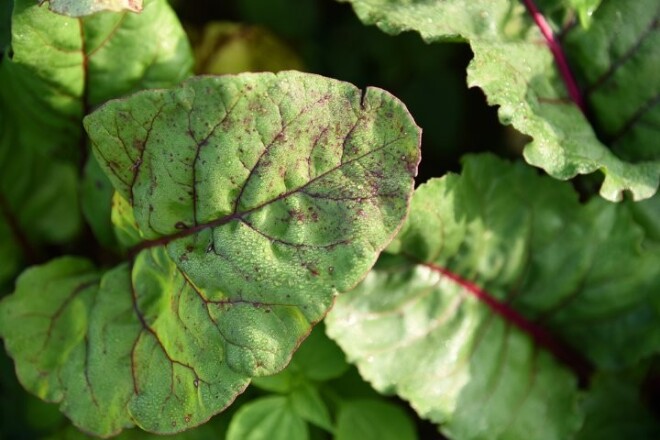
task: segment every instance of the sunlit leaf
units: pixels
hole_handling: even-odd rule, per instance
[[[539,175],[521,164],[512,165],[490,156],[469,157],[460,176],[452,175],[430,181],[416,190],[409,219],[389,251],[399,255],[384,255],[378,267],[356,289],[339,298],[327,320],[328,332],[377,390],[407,398],[420,415],[433,420],[453,439],[565,439],[577,431],[584,416],[576,379],[587,380],[591,365],[610,369],[634,364],[660,350],[660,300],[656,287],[660,281],[660,254],[650,247],[644,230],[638,226],[625,205],[616,205],[597,199],[582,207],[570,186]],[[542,419],[543,430],[530,429]]]
[[[651,197],[657,190],[660,179],[660,154],[657,146],[659,117],[657,98],[660,76],[656,74],[658,33],[654,31],[660,9],[655,0],[628,2],[604,0],[594,15],[592,26],[587,30],[578,26],[567,31],[560,42],[554,37],[558,48],[566,41],[565,51],[571,63],[568,69],[558,70],[557,62],[533,19],[532,1],[504,0],[443,0],[430,2],[423,0],[343,0],[350,2],[363,22],[376,25],[386,32],[394,34],[414,29],[428,42],[455,40],[468,41],[475,56],[468,69],[468,84],[483,89],[490,104],[499,106],[499,120],[534,138],[523,153],[529,163],[542,168],[556,178],[564,179],[601,170],[605,176],[600,195],[610,200],[622,200],[624,191],[630,191],[636,200]],[[584,84],[568,83],[566,76],[571,67]],[[537,15],[549,27],[554,23]],[[579,107],[584,106],[587,116]]]
[[[107,437],[135,424],[150,432],[174,433],[199,425],[229,405],[254,376],[274,374],[284,368],[313,325],[323,318],[338,293],[350,289],[363,277],[398,230],[406,216],[419,156],[420,131],[401,102],[383,90],[370,88],[364,94],[354,86],[314,75],[289,72],[278,75],[266,74],[193,78],[175,89],[148,91],[108,103],[84,120],[97,157],[119,194],[114,199],[113,222],[123,245],[142,240],[130,249],[131,260],[105,273],[98,285],[68,275],[60,266],[81,266],[95,273],[83,260],[58,260],[30,270],[20,281],[15,293],[0,304],[0,330],[25,386],[43,398],[61,403],[62,410],[83,430]],[[42,340],[57,362],[34,354],[35,347],[24,347],[25,338]],[[46,289],[52,300],[38,304],[38,316],[29,312]],[[317,376],[333,377],[341,365],[318,369]],[[54,321],[61,341],[52,344],[49,328]],[[61,315],[78,316],[75,327]]]

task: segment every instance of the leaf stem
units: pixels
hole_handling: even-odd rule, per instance
[[[574,77],[562,48],[555,36],[549,24],[545,18],[540,12],[536,6],[533,0],[522,0],[525,6],[544,37],[548,46],[552,53],[560,73],[565,84],[571,99],[580,109],[582,113],[586,113],[586,109],[582,95]]]
[[[580,384],[587,384],[593,369],[586,359],[574,350],[562,343],[544,329],[526,318],[507,304],[501,302],[473,283],[464,279],[447,269],[431,263],[420,263],[432,270],[439,273],[460,285],[464,289],[489,307],[493,312],[532,337],[535,343],[551,352],[556,358],[570,368],[577,376]]]

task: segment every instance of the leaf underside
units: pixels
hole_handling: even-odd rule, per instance
[[[430,181],[416,190],[409,218],[398,237],[363,283],[339,299],[326,320],[329,335],[336,340],[362,374],[380,392],[395,393],[409,401],[421,416],[433,420],[450,438],[567,439],[581,427],[584,415],[574,373],[582,374],[583,356],[595,367],[609,369],[633,365],[660,349],[660,318],[657,286],[660,282],[660,254],[635,222],[627,205],[612,205],[599,198],[582,207],[569,186],[537,175],[530,169],[487,156],[466,158],[461,176],[450,175]],[[541,418],[545,422],[542,430],[533,428]]]
[[[555,178],[564,179],[601,170],[605,177],[600,192],[605,199],[622,200],[624,191],[630,191],[635,200],[649,198],[656,192],[660,181],[660,151],[657,144],[660,115],[658,101],[659,84],[657,48],[657,22],[660,9],[654,0],[633,2],[603,1],[593,16],[589,29],[576,26],[565,33],[561,42],[583,89],[591,117],[587,119],[569,97],[552,55],[522,2],[515,0],[483,0],[479,1],[445,0],[431,2],[420,0],[343,0],[351,3],[360,19],[367,24],[375,24],[385,32],[394,34],[411,30],[418,31],[426,41],[467,40],[475,56],[468,69],[468,84],[483,89],[490,104],[499,106],[499,120],[534,138],[523,152],[528,163],[542,168]]]
[[[332,305],[335,295],[352,287],[365,275],[406,217],[418,161],[420,132],[404,106],[387,92],[371,88],[362,93],[352,85],[300,72],[192,78],[173,90],[144,91],[122,100],[110,101],[84,120],[97,159],[117,190],[112,214],[123,243],[134,244],[130,261],[100,275],[83,259],[65,257],[32,269],[20,277],[15,292],[0,304],[0,330],[24,386],[44,399],[60,402],[62,410],[83,430],[107,437],[135,424],[151,432],[172,433],[201,424],[230,404],[254,376],[273,374],[285,367],[295,349]]]

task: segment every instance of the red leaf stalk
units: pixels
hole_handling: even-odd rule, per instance
[[[557,66],[565,84],[571,99],[580,109],[585,114],[585,104],[581,92],[573,75],[565,55],[561,46],[555,37],[554,33],[545,18],[540,12],[532,0],[522,0],[545,39],[547,44],[553,55]]]

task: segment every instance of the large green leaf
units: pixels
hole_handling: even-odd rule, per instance
[[[468,158],[461,176],[449,175],[421,186],[414,195],[410,217],[390,251],[399,255],[389,255],[355,290],[339,298],[327,320],[328,331],[379,392],[395,392],[409,401],[420,414],[438,423],[451,438],[565,439],[579,428],[583,416],[573,370],[585,380],[588,370],[579,352],[597,367],[610,368],[632,364],[660,350],[660,253],[653,249],[625,205],[613,205],[598,198],[582,207],[570,186],[535,174],[533,170],[486,156]],[[543,429],[531,428],[543,419]]]
[[[68,275],[58,285],[50,279],[71,260],[58,260],[31,270],[21,277],[16,291],[0,304],[0,330],[25,387],[45,399],[61,402],[62,409],[82,430],[108,436],[134,424],[152,432],[171,433],[199,425],[231,403],[253,376],[274,374],[286,366],[293,352],[331,305],[336,294],[354,286],[373,265],[381,249],[388,244],[406,217],[418,161],[420,132],[404,106],[387,92],[371,88],[364,93],[351,85],[313,75],[289,72],[277,75],[267,74],[194,78],[171,90],[144,91],[122,100],[111,101],[84,120],[98,158],[118,191],[113,214],[122,244],[146,237],[132,248],[133,259],[103,275],[99,288],[89,286],[86,297],[78,296],[80,281]],[[47,363],[24,345],[28,337],[56,355],[56,362]],[[65,342],[51,340],[52,326]],[[64,318],[75,311],[77,327]]]
[[[349,0],[363,22],[377,25],[389,34],[415,29],[427,41],[468,40],[475,55],[468,69],[468,83],[483,89],[490,103],[499,106],[500,120],[533,137],[533,141],[523,150],[526,160],[562,180],[601,169],[605,176],[600,195],[611,200],[621,200],[623,191],[629,190],[636,200],[648,198],[656,192],[660,178],[660,159],[657,144],[659,118],[657,99],[659,85],[657,48],[657,21],[660,10],[655,0],[628,2],[604,0],[593,16],[593,22],[588,31],[577,25],[564,36],[569,59],[578,77],[583,79],[589,119],[568,99],[569,95],[549,48],[543,48],[543,37],[523,3],[517,0],[487,0],[473,1],[451,0]]]
[[[39,261],[40,244],[57,244],[71,242],[81,225],[78,189],[78,173],[88,149],[81,122],[83,116],[95,106],[109,99],[143,88],[170,86],[179,82],[189,74],[192,64],[192,56],[184,33],[175,15],[165,0],[147,1],[143,13],[100,13],[84,19],[74,19],[53,13],[33,0],[15,0],[12,16],[11,51],[6,53],[0,65],[0,204],[0,252],[2,264],[0,271],[0,285],[8,281],[25,262]],[[85,175],[86,184],[81,198],[89,221],[104,243],[109,243],[110,193],[104,192],[105,178],[92,175]]]

